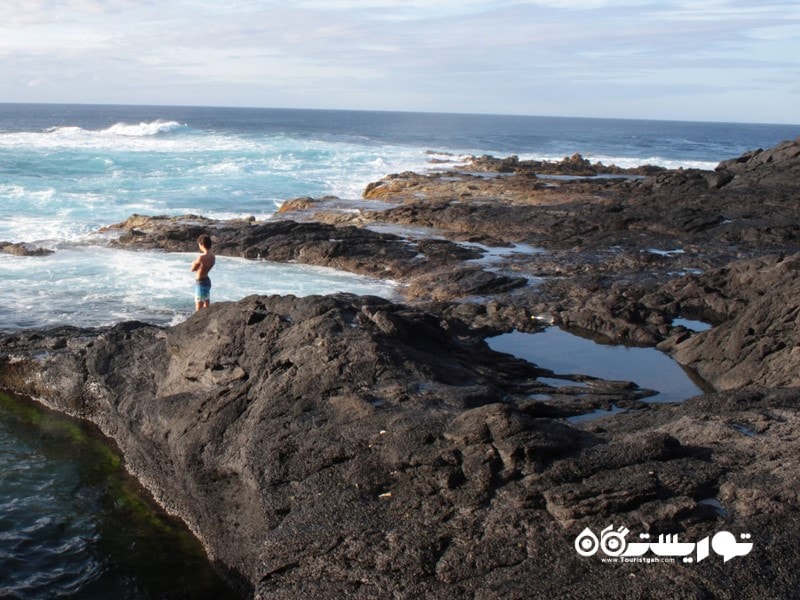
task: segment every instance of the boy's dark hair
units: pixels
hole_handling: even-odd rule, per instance
[[[199,236],[197,242],[204,248],[209,250],[212,246],[212,241],[211,237],[207,234],[203,234]]]

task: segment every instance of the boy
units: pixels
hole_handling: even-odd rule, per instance
[[[195,292],[196,310],[209,307],[210,302],[210,297],[211,281],[208,274],[215,264],[215,256],[211,251],[212,241],[210,235],[202,234],[197,240],[201,255],[194,260],[191,266],[191,271],[197,273],[196,278]]]

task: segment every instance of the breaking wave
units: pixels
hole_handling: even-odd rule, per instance
[[[137,124],[131,124],[123,122],[119,122],[105,129],[99,130],[90,130],[75,126],[59,126],[46,129],[45,133],[58,137],[72,137],[80,135],[96,136],[101,135],[126,136],[129,137],[145,137],[168,133],[187,127],[187,126],[178,122],[162,120],[158,119],[150,122],[141,122]]]
[[[171,132],[187,126],[175,121],[156,120],[151,122],[141,122],[137,124],[129,124],[122,122],[117,123],[106,129],[101,132],[114,135],[131,136],[136,137],[157,135]]]

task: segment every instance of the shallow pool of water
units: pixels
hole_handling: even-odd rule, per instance
[[[487,343],[494,350],[514,355],[558,374],[580,374],[610,380],[632,381],[640,387],[657,391],[656,395],[644,399],[649,402],[679,402],[704,392],[704,383],[665,354],[653,348],[644,348],[604,344],[573,334],[556,327],[550,327],[542,332],[536,333],[513,332],[487,339]]]
[[[566,418],[568,422],[576,424],[583,422],[626,412],[626,409],[617,406],[613,404],[607,409],[599,409],[586,413]]]
[[[672,326],[682,326],[692,331],[699,332],[706,331],[712,328],[712,325],[706,322],[699,320],[683,318],[678,317],[672,320]]]
[[[0,394],[0,598],[28,599],[79,598],[87,600],[191,598],[201,600],[224,599],[237,597],[210,565],[201,546],[185,526],[163,513],[121,466],[121,459],[91,427],[29,402]]]

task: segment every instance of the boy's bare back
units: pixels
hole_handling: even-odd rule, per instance
[[[205,252],[196,258],[192,264],[191,271],[196,272],[196,276],[197,280],[207,278],[209,272],[215,263],[215,256],[211,250],[205,250]]]

